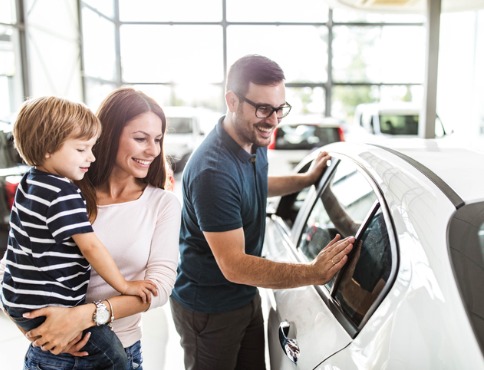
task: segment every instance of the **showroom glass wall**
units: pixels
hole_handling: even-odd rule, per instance
[[[44,95],[55,95],[77,100],[83,100],[82,89],[80,40],[79,31],[78,3],[74,0],[0,0],[0,120],[10,122],[26,97],[34,97]]]
[[[82,1],[81,13],[87,101],[95,105],[113,86],[130,84],[148,92],[165,105],[182,105],[201,106],[224,112],[223,87],[227,69],[238,57],[251,53],[263,54],[277,61],[285,71],[287,80],[287,101],[291,103],[295,112],[306,113],[318,113],[346,118],[352,114],[355,104],[368,101],[391,100],[421,100],[424,54],[424,31],[421,16],[399,16],[363,15],[340,10],[330,11],[325,3],[319,0],[301,0],[297,2],[286,0],[218,0],[140,1],[120,0],[109,2]]]
[[[120,85],[132,85],[154,96],[164,105],[184,105],[201,106],[221,112],[225,110],[223,98],[224,79],[228,67],[237,58],[248,53],[260,53],[275,59],[286,72],[288,90],[287,99],[294,107],[294,112],[317,112],[350,120],[356,103],[372,101],[421,100],[424,69],[424,20],[423,16],[353,12],[339,8],[331,12],[321,0],[266,0],[262,2],[254,0],[137,0],[0,0],[0,119],[10,119],[25,97],[53,94],[84,101],[94,109],[108,92]],[[482,68],[484,56],[484,11],[443,14],[441,18],[441,40],[439,64],[438,113],[445,121],[471,126],[471,131],[482,132],[484,127],[484,77]]]

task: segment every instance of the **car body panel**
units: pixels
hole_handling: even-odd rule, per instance
[[[347,332],[339,326],[328,308],[322,301],[320,296],[312,286],[307,286],[288,290],[267,291],[271,305],[268,317],[268,324],[270,328],[278,328],[282,321],[287,320],[291,325],[289,336],[296,337],[299,345],[302,350],[298,366],[304,369],[313,368],[319,364],[313,358],[306,356],[304,350],[322,341],[320,333],[326,333],[328,339],[317,348],[322,357],[328,357],[350,343],[352,339]],[[289,248],[280,248],[281,244],[287,246],[287,240],[267,238],[275,242],[265,246],[267,255],[271,255],[271,260],[296,262],[298,261],[294,254],[285,252]],[[269,348],[271,352],[282,351],[277,330],[270,330],[268,334]],[[294,369],[294,364],[283,356],[274,359],[271,364],[271,368],[283,370],[288,369]],[[300,306],[300,310],[291,310],[290,308],[293,302],[304,302],[304,306]],[[269,234],[274,232],[273,228],[280,227],[275,223],[268,223],[267,228]]]
[[[397,275],[386,295],[353,339],[337,319],[315,286],[272,292],[268,291],[272,308],[269,312],[268,332],[271,362],[277,369],[294,368],[293,364],[283,353],[276,334],[278,321],[286,320],[292,323],[292,328],[299,343],[301,352],[298,364],[302,368],[332,369],[419,368],[484,368],[483,358],[456,284],[447,246],[447,230],[449,220],[456,211],[455,201],[440,189],[440,181],[434,182],[412,165],[413,161],[420,160],[434,170],[440,179],[456,187],[457,198],[467,202],[482,200],[484,189],[478,190],[475,185],[463,186],[461,182],[469,183],[469,172],[474,173],[472,182],[484,183],[484,156],[461,148],[445,149],[434,141],[423,141],[404,144],[404,157],[399,157],[395,150],[372,145],[335,143],[324,147],[335,158],[351,159],[364,171],[384,200],[384,212],[390,220],[398,250]],[[294,246],[301,232],[301,220],[297,220],[290,231],[277,216],[273,214],[268,220],[264,257],[282,261],[307,262]],[[309,208],[307,204],[301,208],[298,218],[304,220]],[[312,203],[315,197],[309,193],[305,203]]]

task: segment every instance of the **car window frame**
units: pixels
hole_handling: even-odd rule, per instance
[[[372,214],[373,216],[380,207],[388,231],[389,245],[391,256],[391,264],[389,277],[385,285],[364,316],[359,325],[356,325],[352,322],[341,308],[338,302],[334,297],[336,291],[334,287],[330,291],[324,286],[313,285],[313,287],[337,320],[352,338],[356,337],[383,301],[394,284],[397,274],[400,262],[398,244],[395,231],[395,227],[381,189],[373,179],[370,173],[351,158],[339,153],[329,153],[331,156],[331,162],[321,177],[316,183],[312,185],[294,221],[292,228],[288,228],[284,221],[281,220],[278,215],[278,209],[281,204],[284,205],[284,199],[280,199],[272,219],[284,230],[286,240],[290,241],[288,247],[292,253],[299,262],[308,262],[307,258],[298,248],[299,242],[308,219],[313,208],[317,200],[328,184],[328,180],[336,169],[341,160],[348,160],[352,162],[360,173],[366,178],[376,196],[377,200],[368,212],[367,216],[356,234],[363,234],[367,227]],[[303,168],[307,168],[309,163],[314,159],[314,156],[310,156],[296,168],[298,172]],[[335,284],[342,274],[343,268],[336,276]],[[297,197],[297,193],[290,196]]]
[[[377,198],[377,202],[382,213],[385,223],[387,226],[391,257],[392,264],[390,268],[390,274],[386,283],[382,290],[364,316],[359,325],[355,325],[342,310],[340,306],[334,297],[336,287],[329,291],[323,286],[314,286],[314,287],[338,320],[352,338],[355,338],[368,321],[384,299],[394,284],[399,266],[399,259],[398,245],[394,225],[387,205],[381,189],[366,169],[347,156],[330,153],[332,159],[337,161],[333,169],[334,172],[341,160],[349,160],[354,164],[356,168],[367,180]],[[372,216],[376,213],[378,207],[374,204],[369,211],[366,218],[357,231],[356,236],[362,235],[367,228]],[[323,192],[327,185],[327,181],[322,181],[319,185],[317,191],[317,197]],[[346,266],[336,275],[335,286],[336,286],[343,272]],[[305,221],[309,215],[309,212],[307,212]]]

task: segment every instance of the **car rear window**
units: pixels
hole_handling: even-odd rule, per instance
[[[380,127],[381,133],[385,134],[396,135],[418,135],[418,129],[419,115],[410,115],[379,115],[380,123]]]
[[[301,150],[310,150],[334,142],[341,141],[339,129],[338,127],[328,127],[309,124],[289,124],[280,126],[277,130],[275,140],[275,149],[288,150],[288,149]]]
[[[190,117],[166,117],[167,123],[167,130],[169,133],[184,134],[189,134],[193,132],[192,118]]]
[[[19,155],[14,146],[12,133],[0,130],[0,168],[7,168],[16,166],[22,163],[22,160]]]
[[[457,210],[449,225],[449,249],[451,261],[453,265],[455,277],[458,285],[470,320],[482,351],[484,352],[484,296],[483,292],[484,280],[484,202],[477,203],[466,205]]]

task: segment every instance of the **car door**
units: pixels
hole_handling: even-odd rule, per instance
[[[309,369],[315,368],[336,353],[348,346],[364,325],[383,298],[395,273],[395,255],[393,234],[382,197],[366,172],[350,161],[333,156],[332,162],[318,184],[298,193],[281,199],[268,224],[264,257],[280,261],[309,262],[322,250],[338,232],[342,237],[357,235],[357,242],[344,269],[325,285],[304,287],[293,289],[268,291],[270,308],[268,318],[268,335],[271,369],[293,369],[295,360],[300,368]],[[352,367],[350,358],[348,368]]]

